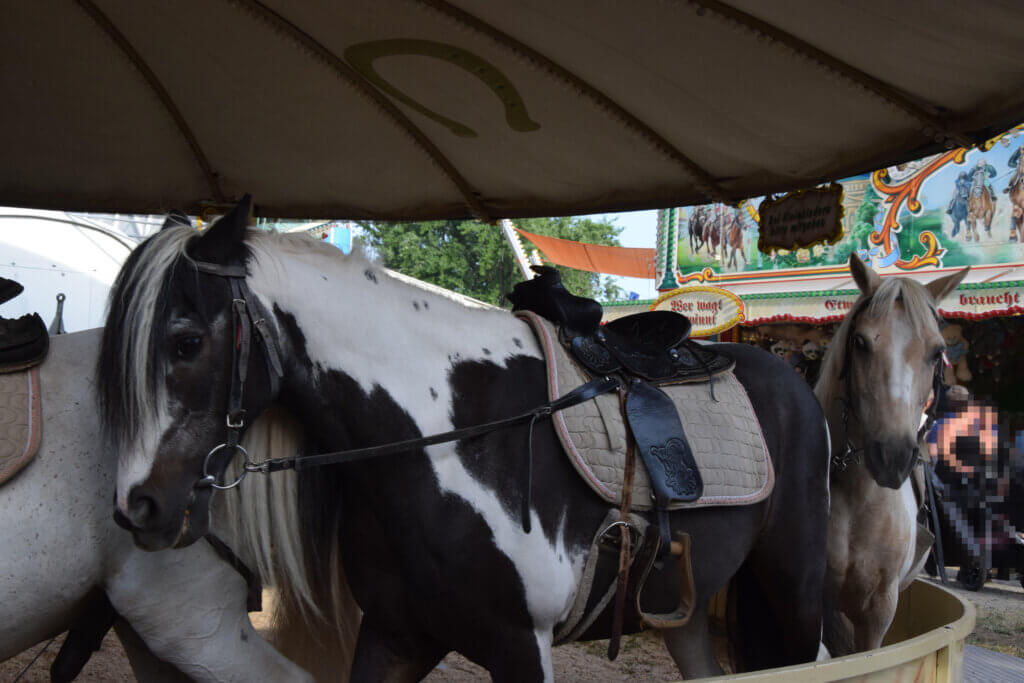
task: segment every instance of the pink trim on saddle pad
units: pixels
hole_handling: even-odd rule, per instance
[[[24,371],[4,374],[0,374],[0,486],[7,482],[32,460],[39,448],[42,432],[42,419],[39,368],[36,366]]]
[[[707,383],[664,386],[663,390],[686,412],[681,415],[705,483],[705,495],[696,502],[673,505],[672,510],[694,507],[752,504],[764,500],[774,488],[774,472],[761,427],[746,391],[732,373],[716,375],[716,392],[722,400],[712,403],[704,397]],[[553,424],[570,462],[596,493],[609,503],[619,504],[625,458],[625,431],[616,396],[607,396],[553,415]],[[586,376],[559,342],[553,325],[530,312],[516,312],[517,316],[529,324],[545,356],[549,398],[554,399],[583,383]],[[650,480],[641,463],[634,487],[634,507],[650,509]],[[566,413],[575,429],[568,425]]]

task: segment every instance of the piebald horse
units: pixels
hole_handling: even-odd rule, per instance
[[[40,368],[43,430],[39,451],[35,458],[0,490],[0,662],[69,629],[82,641],[77,648],[62,649],[54,680],[66,680],[77,673],[108,628],[112,619],[137,677],[144,681],[306,681],[310,677],[256,634],[246,614],[246,582],[205,541],[176,552],[147,553],[134,546],[131,535],[114,524],[109,506],[115,489],[116,458],[102,445],[95,394],[95,373],[101,333],[100,329],[52,337],[47,357]],[[340,660],[339,669],[348,664],[341,649]],[[106,612],[111,603],[117,614]],[[358,612],[348,616],[357,622]]]
[[[852,253],[849,267],[861,294],[839,328],[826,355],[815,391],[827,416],[832,442],[831,502],[825,643],[832,655],[837,656],[879,647],[892,621],[899,594],[919,572],[926,556],[915,562],[918,507],[909,476],[918,459],[919,432],[937,372],[941,370],[945,345],[939,326],[938,303],[957,286],[968,272],[966,268],[923,285],[905,277],[881,278]]]
[[[503,310],[479,310],[395,278],[369,260],[303,237],[247,229],[249,202],[244,201],[200,236],[186,228],[167,228],[148,240],[129,258],[115,285],[101,355],[101,391],[105,425],[120,459],[116,505],[142,547],[185,546],[207,529],[212,486],[251,472],[226,498],[246,545],[278,586],[309,610],[326,610],[349,585],[363,613],[352,671],[353,680],[419,680],[452,649],[485,667],[497,681],[551,680],[553,636],[572,612],[592,540],[611,507],[590,490],[563,452],[549,419],[454,442],[409,447],[398,454],[270,474],[265,478],[231,446],[234,435],[259,416],[277,426],[279,456],[367,448],[478,425],[530,411],[547,401],[547,374],[540,347],[527,324]],[[762,428],[777,477],[771,497],[753,505],[672,512],[672,526],[691,536],[696,608],[690,622],[663,635],[684,676],[721,672],[711,646],[706,606],[710,597],[736,576],[743,666],[754,668],[815,660],[819,647],[827,517],[828,446],[824,417],[810,389],[788,367],[758,349],[742,345],[717,345],[736,361],[735,375],[745,388]],[[585,637],[608,638],[611,609],[602,610]],[[679,577],[653,572],[652,600]],[[532,495],[523,484],[528,441],[532,455]]]

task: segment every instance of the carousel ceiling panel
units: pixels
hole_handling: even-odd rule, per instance
[[[206,1],[44,0],[32,3],[5,3],[0,12],[0,86],[9,96],[0,118],[6,163],[0,171],[0,204],[91,210],[158,212],[175,206],[196,212],[251,191],[260,214],[284,217],[391,218],[496,217],[599,212],[732,199],[810,185],[983,139],[1024,118],[1024,61],[1018,54],[1024,16],[1013,3],[927,0],[849,2],[816,0],[693,2],[587,0],[494,2],[488,0]]]

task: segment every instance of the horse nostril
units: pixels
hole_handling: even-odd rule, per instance
[[[128,507],[126,516],[133,526],[138,527],[145,527],[149,521],[153,520],[156,516],[158,511],[158,507],[154,498],[141,491],[139,487],[135,487],[129,492],[128,501]]]

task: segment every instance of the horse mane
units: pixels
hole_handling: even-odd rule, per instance
[[[356,637],[356,625],[348,619],[356,608],[343,571],[338,543],[326,548],[312,548],[304,530],[299,510],[299,480],[296,472],[288,470],[265,476],[247,476],[240,485],[239,495],[224,495],[224,516],[230,537],[248,551],[259,575],[278,589],[278,597],[275,612],[275,629],[288,630],[301,620],[319,639],[333,634],[338,644],[350,648]],[[285,408],[274,404],[249,426],[241,442],[253,461],[294,456],[302,451],[305,437],[301,426]],[[243,463],[237,458],[230,463],[226,477],[233,480],[242,474]],[[319,553],[327,554],[329,571],[317,571]],[[324,622],[330,627],[325,633]]]
[[[107,314],[98,358],[99,402],[104,438],[107,445],[117,450],[118,445],[134,443],[138,435],[138,425],[153,421],[157,395],[161,389],[160,373],[156,360],[160,336],[154,333],[169,315],[168,305],[173,277],[186,252],[186,247],[198,234],[189,227],[175,226],[161,230],[132,251],[118,275],[110,292],[107,307]]]
[[[350,660],[357,626],[350,617],[358,611],[346,582],[337,544],[328,549],[312,548],[300,524],[298,478],[294,472],[282,472],[267,477],[249,476],[240,484],[241,491],[218,496],[224,507],[216,522],[228,525],[227,533],[252,557],[257,573],[278,588],[279,598],[275,613],[275,629],[286,635],[301,624],[318,646],[328,639],[333,649]],[[171,315],[170,304],[182,278],[199,276],[187,249],[202,234],[184,225],[160,230],[131,253],[112,287],[98,361],[99,399],[104,436],[108,447],[117,451],[136,445],[140,424],[155,420],[163,387],[161,360],[162,329]],[[359,264],[370,263],[359,248],[350,255],[301,233],[287,234],[251,229],[246,232],[245,248],[251,265],[255,261],[286,281],[287,273],[279,256],[322,248],[324,254]],[[283,409],[272,407],[250,425],[242,441],[253,459],[294,456],[305,439],[297,422]],[[203,306],[220,307],[224,302],[195,301],[201,315],[212,315],[215,309],[203,310]],[[320,571],[315,555],[329,552],[328,569]],[[229,467],[232,479],[240,473],[241,464],[236,458]]]
[[[820,378],[814,388],[814,392],[827,415],[830,406],[845,390],[840,380],[845,353],[858,311],[872,318],[878,318],[893,315],[896,311],[897,304],[902,304],[903,314],[915,335],[924,336],[939,318],[938,305],[928,290],[918,282],[904,277],[894,277],[883,280],[871,297],[862,293],[842,322],[831,342],[822,363]]]

